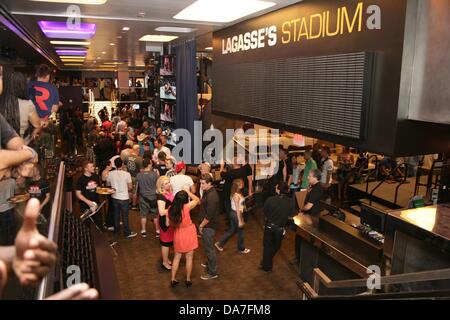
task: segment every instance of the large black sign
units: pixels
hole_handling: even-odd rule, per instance
[[[214,33],[213,42],[214,51],[213,76],[214,83],[213,112],[287,128],[307,134],[373,150],[382,150],[384,146],[371,138],[377,135],[395,136],[396,113],[398,106],[398,97],[406,5],[406,0],[353,0],[343,1],[321,0],[304,1],[266,15],[246,21]]]

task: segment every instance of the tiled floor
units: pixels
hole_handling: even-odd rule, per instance
[[[245,231],[246,246],[252,250],[249,254],[243,255],[238,252],[236,246],[236,237],[232,238],[226,246],[223,253],[218,252],[218,264],[219,278],[207,281],[201,280],[200,276],[203,269],[200,265],[204,256],[200,241],[200,247],[196,250],[194,259],[193,284],[192,288],[186,288],[183,281],[185,273],[184,264],[180,266],[178,277],[180,284],[177,288],[171,289],[170,284],[170,273],[160,269],[160,247],[159,242],[154,236],[154,226],[149,223],[148,238],[141,238],[140,235],[132,239],[120,239],[116,247],[118,255],[115,259],[115,263],[122,299],[200,299],[209,300],[232,299],[298,299],[299,295],[295,282],[298,277],[294,267],[288,263],[294,257],[294,234],[290,230],[283,242],[282,248],[274,260],[274,271],[268,274],[258,269],[259,263],[262,256],[262,238],[263,234],[262,211],[250,216]],[[130,226],[136,233],[140,231],[139,216],[138,211],[130,211]],[[226,226],[225,219],[222,215],[217,238],[222,235]],[[197,215],[193,214],[194,221]]]

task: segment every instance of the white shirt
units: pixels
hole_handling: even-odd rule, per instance
[[[322,170],[321,181],[319,181],[323,184],[331,184],[332,180],[332,175],[330,175],[329,181],[327,181],[327,177],[328,173],[333,171],[334,166],[333,161],[329,158],[323,163]]]
[[[122,170],[115,170],[110,172],[107,178],[107,185],[109,185],[117,191],[113,194],[112,193],[112,198],[118,200],[129,200],[129,195],[128,184],[132,183],[132,181],[130,173]]]
[[[25,132],[29,125],[29,116],[35,111],[35,107],[32,101],[30,100],[26,100],[18,99],[19,103],[20,121],[20,136],[24,137],[23,136]]]
[[[158,162],[158,155],[161,151],[165,153],[167,158],[171,157],[171,153],[170,149],[164,146],[160,149],[155,148],[153,154],[152,159],[154,162]]]
[[[194,183],[191,177],[188,176],[183,174],[178,174],[170,178],[170,182],[173,190],[174,195],[178,192],[182,190],[186,187],[190,188]]]

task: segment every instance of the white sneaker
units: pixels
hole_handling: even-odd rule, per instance
[[[246,254],[250,253],[251,250],[247,248],[242,251],[239,252],[242,254]]]
[[[125,237],[129,238],[133,238],[137,236],[137,233],[135,232],[131,232],[130,234]]]

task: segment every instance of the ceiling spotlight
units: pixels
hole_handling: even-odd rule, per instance
[[[146,17],[145,16],[145,12],[138,12],[137,17],[142,18]]]
[[[103,55],[107,53],[108,52],[104,51],[102,53]]]
[[[89,46],[91,43],[87,41],[65,41],[53,40],[49,42],[54,45],[74,45]]]
[[[93,5],[101,5],[106,3],[108,1],[106,0],[32,0],[30,1],[41,2],[62,3],[78,4]]]
[[[128,31],[131,29],[128,27],[123,27],[122,30],[124,31]]]
[[[244,1],[240,0],[229,0],[225,1],[221,0],[197,0],[173,17],[175,19],[197,21],[202,21],[224,23],[230,22],[241,18],[276,5],[276,3],[274,2],[255,0],[248,0]]]
[[[110,46],[114,46],[116,44],[114,43],[110,43]]]
[[[196,29],[194,28],[173,27],[171,27],[163,26],[155,29],[155,31],[164,32],[183,33],[190,33],[196,31]]]
[[[206,47],[205,50],[210,51],[214,50],[213,49],[213,47]]]
[[[145,35],[139,39],[139,41],[154,42],[169,42],[173,40],[178,38],[178,36],[162,35]]]

